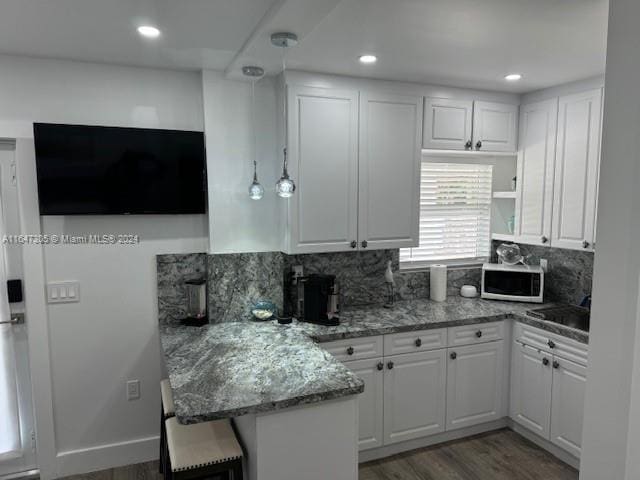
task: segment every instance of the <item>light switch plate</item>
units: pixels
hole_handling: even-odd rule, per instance
[[[65,281],[63,282],[51,282],[47,283],[47,302],[51,304],[54,303],[72,303],[80,301],[80,291],[79,282],[75,281]]]

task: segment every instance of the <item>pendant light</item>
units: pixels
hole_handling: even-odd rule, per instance
[[[290,198],[295,191],[296,187],[294,182],[289,176],[287,168],[287,149],[286,145],[283,150],[283,169],[282,174],[276,185],[276,189],[277,195],[283,198]],[[297,45],[298,41],[297,35],[287,32],[279,32],[271,35],[271,42],[274,46],[282,48],[282,71],[283,77],[286,70],[285,53],[286,48]],[[286,93],[283,92],[283,111],[285,138],[285,145],[287,144],[287,133],[286,97]]]
[[[257,130],[255,110],[255,84],[258,78],[262,77],[264,75],[264,71],[261,67],[253,66],[246,66],[242,68],[243,74],[251,78],[251,99],[252,121],[253,153],[254,157],[253,162],[254,171],[253,172],[253,181],[249,188],[249,197],[253,200],[261,200],[264,194],[264,189],[258,180],[257,173]]]

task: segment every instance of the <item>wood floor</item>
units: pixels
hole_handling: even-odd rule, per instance
[[[384,459],[361,464],[359,468],[359,480],[574,480],[578,479],[578,472],[574,469],[511,430],[504,429],[497,431],[408,452]]]
[[[361,464],[359,470],[359,480],[578,480],[578,472],[514,432],[506,429],[467,438],[405,453],[377,461]],[[133,465],[64,478],[64,480],[162,480],[163,478],[158,472],[158,462],[150,462],[142,464]]]

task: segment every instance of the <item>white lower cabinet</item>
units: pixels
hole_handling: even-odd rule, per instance
[[[586,384],[586,367],[567,360],[556,358],[553,364],[553,381],[551,407],[550,439],[553,443],[569,452],[575,456],[580,458],[583,421],[585,388]]]
[[[519,343],[514,341],[511,369],[511,387],[510,418],[544,438],[548,438],[550,426],[552,374],[552,356],[537,349]]]
[[[359,450],[368,450],[498,420],[509,414],[513,421],[575,456],[580,457],[588,345],[533,327],[517,323],[514,328],[510,360],[505,359],[504,321],[484,324],[419,331],[335,341],[322,346],[340,360],[364,382],[364,391],[359,397]],[[508,405],[503,393],[509,386],[507,370],[510,366],[510,401]]]
[[[512,361],[511,384],[510,417],[516,422],[578,458],[580,457],[586,380],[586,366],[565,359],[552,353],[550,349],[544,350],[520,343],[515,341]]]
[[[502,417],[502,388],[504,367],[503,358],[503,341],[496,341],[482,344],[462,346],[448,349],[447,388],[447,409],[446,422],[447,430],[461,428],[496,420]]]
[[[384,444],[391,444],[426,436],[445,431],[446,393],[446,349],[385,357],[384,394]]]
[[[364,391],[359,397],[359,438],[358,445],[360,450],[364,450],[379,447],[383,445],[383,392],[384,366],[382,357],[372,359],[345,362],[345,365],[363,381],[365,385]]]

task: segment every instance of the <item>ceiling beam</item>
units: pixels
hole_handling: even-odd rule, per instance
[[[270,44],[269,38],[272,33],[279,31],[289,31],[298,35],[300,42],[343,0],[275,0],[269,9],[257,24],[241,47],[224,70],[225,78],[241,78],[241,67],[247,62],[264,68],[267,74],[280,72],[281,51]]]
[[[232,72],[242,69],[241,60],[253,42],[263,34],[273,19],[287,2],[287,0],[274,0],[270,7],[256,25],[241,47],[236,53],[225,69],[224,72],[225,77],[229,77]]]

